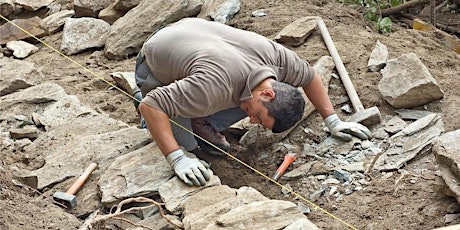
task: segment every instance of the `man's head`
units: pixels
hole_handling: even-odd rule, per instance
[[[269,113],[275,120],[274,124],[272,128],[272,132],[279,133],[287,130],[292,127],[302,118],[305,106],[305,102],[299,90],[293,86],[280,82],[276,81],[272,83],[272,87],[274,91],[276,96],[270,101],[262,103],[267,107]]]
[[[273,79],[267,79],[252,90],[253,98],[241,103],[240,106],[248,114],[251,123],[261,124],[265,127],[272,130],[275,133],[280,133],[294,126],[302,117],[304,110],[305,102],[299,90],[292,86],[285,83],[279,82]]]

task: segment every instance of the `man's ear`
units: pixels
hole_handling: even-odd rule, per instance
[[[275,92],[271,89],[267,88],[267,89],[262,90],[260,94],[261,98],[261,100],[265,102],[269,102],[273,100],[275,97]]]

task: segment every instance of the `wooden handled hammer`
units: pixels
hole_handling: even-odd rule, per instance
[[[340,77],[343,84],[347,92],[349,98],[354,108],[355,112],[348,120],[349,121],[358,122],[368,126],[381,123],[381,115],[379,110],[376,106],[366,109],[363,106],[358,96],[354,87],[337,51],[323,20],[318,18],[317,25],[321,33],[323,39],[335,64]]]
[[[63,204],[67,207],[75,207],[77,204],[76,196],[75,195],[78,191],[83,185],[89,177],[93,171],[97,168],[97,164],[95,163],[91,163],[81,176],[74,183],[65,193],[63,192],[56,192],[53,196],[53,200],[59,203]]]

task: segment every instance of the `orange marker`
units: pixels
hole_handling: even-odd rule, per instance
[[[295,161],[296,157],[296,154],[294,153],[289,153],[285,155],[283,163],[280,166],[277,170],[273,177],[274,180],[277,181],[278,181],[280,177],[284,174],[285,171],[291,163]]]

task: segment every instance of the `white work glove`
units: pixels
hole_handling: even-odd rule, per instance
[[[336,137],[345,141],[348,141],[352,139],[352,136],[354,136],[364,140],[369,139],[373,136],[372,135],[369,129],[363,125],[355,122],[345,122],[341,121],[339,117],[335,114],[333,114],[329,116],[324,120],[326,126],[334,137]]]
[[[209,181],[210,177],[210,174],[207,167],[197,158],[193,158],[187,157],[181,149],[179,149],[167,155],[166,159],[171,166],[174,170],[177,176],[189,186],[202,186],[206,184],[206,181]]]

